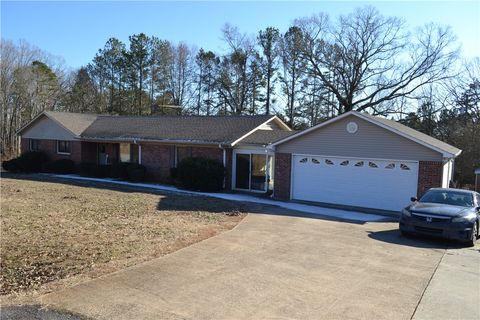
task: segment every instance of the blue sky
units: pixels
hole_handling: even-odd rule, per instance
[[[434,22],[451,26],[463,48],[463,54],[469,58],[480,55],[480,1],[427,1],[423,2],[411,1],[345,1],[329,2],[325,1],[293,2],[216,1],[208,2],[123,2],[117,1],[95,2],[83,2],[63,1],[49,2],[1,1],[1,36],[5,39],[15,40],[24,39],[50,53],[64,58],[67,65],[76,68],[89,63],[97,51],[103,47],[108,38],[116,37],[127,43],[129,35],[142,32],[175,42],[183,41],[206,49],[218,51],[222,49],[221,28],[226,22],[239,27],[241,31],[253,34],[268,26],[275,26],[284,32],[295,18],[306,16],[322,11],[327,13],[332,17],[352,12],[354,8],[368,4],[375,6],[383,15],[403,17],[411,27],[419,26],[427,22]]]

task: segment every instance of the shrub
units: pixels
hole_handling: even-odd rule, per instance
[[[203,158],[197,158],[187,158],[181,161],[177,167],[176,173],[178,184],[179,182],[180,187],[191,190],[206,191],[217,191],[222,190],[224,178],[224,167],[219,161]]]
[[[97,164],[94,163],[84,162],[80,164],[79,168],[79,172],[81,176],[94,177],[96,176],[97,170]]]
[[[58,159],[60,160],[50,161],[52,162],[47,162],[44,167],[45,171],[60,174],[67,174],[74,173],[75,171],[75,165],[73,161],[69,159]]]
[[[128,174],[127,169],[130,164],[131,163],[125,162],[120,162],[111,165],[111,172],[110,174],[112,178],[126,179],[128,178]]]
[[[95,177],[100,178],[106,178],[111,177],[111,175],[112,165],[98,165],[96,169],[95,176]]]
[[[7,161],[3,161],[2,165],[5,170],[15,172],[23,172],[28,173],[41,172],[44,166],[48,159],[48,157],[43,152],[35,151],[30,151],[32,152],[27,152],[14,159]]]
[[[146,177],[146,169],[144,165],[134,163],[130,163],[127,167],[127,171],[128,179],[132,181],[144,181]]]
[[[2,168],[7,171],[12,172],[16,172],[20,171],[18,163],[18,158],[13,158],[15,159],[7,160],[2,162]]]

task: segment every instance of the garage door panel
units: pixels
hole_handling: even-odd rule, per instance
[[[293,156],[292,199],[312,201],[393,210],[399,210],[408,203],[410,197],[416,195],[418,175],[418,163],[412,161],[361,159],[349,159],[320,156]]]

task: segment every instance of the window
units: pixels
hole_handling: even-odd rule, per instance
[[[303,158],[298,162],[303,163],[307,163],[308,159],[309,158]]]
[[[138,163],[139,156],[138,158],[139,151],[139,147],[138,144],[120,143],[119,151],[120,159],[121,162],[125,162]]]
[[[320,161],[314,158],[311,159],[312,163],[316,164],[320,164]]]
[[[128,143],[120,143],[119,154],[120,152],[120,161],[123,162],[130,162],[130,156],[131,158],[130,149],[130,144]]]
[[[373,162],[369,162],[369,167],[374,168],[378,168],[377,164]]]
[[[410,170],[410,168],[406,165],[402,163],[401,165],[400,163],[400,169],[403,170]]]
[[[57,153],[62,154],[70,154],[71,152],[71,148],[70,141],[57,141]]]
[[[30,145],[29,146],[30,151],[38,151],[39,149],[39,140],[35,139],[30,139],[29,142]]]
[[[363,161],[360,161],[358,162],[353,166],[357,167],[361,167],[365,164],[364,163]]]
[[[139,163],[139,153],[140,153],[139,149],[139,145],[137,144],[130,144],[130,162],[135,163]]]
[[[395,168],[395,164],[393,163],[388,164],[385,168],[388,169],[394,169]]]
[[[325,159],[325,163],[328,165],[334,165],[334,162],[333,161],[329,159]]]
[[[343,166],[348,166],[349,164],[349,160],[345,160],[341,162],[340,165]]]

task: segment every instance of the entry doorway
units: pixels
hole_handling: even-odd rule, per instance
[[[273,168],[271,155],[251,153],[236,153],[235,160],[236,165],[235,174],[235,189],[259,192],[267,192],[271,184],[270,182]]]

